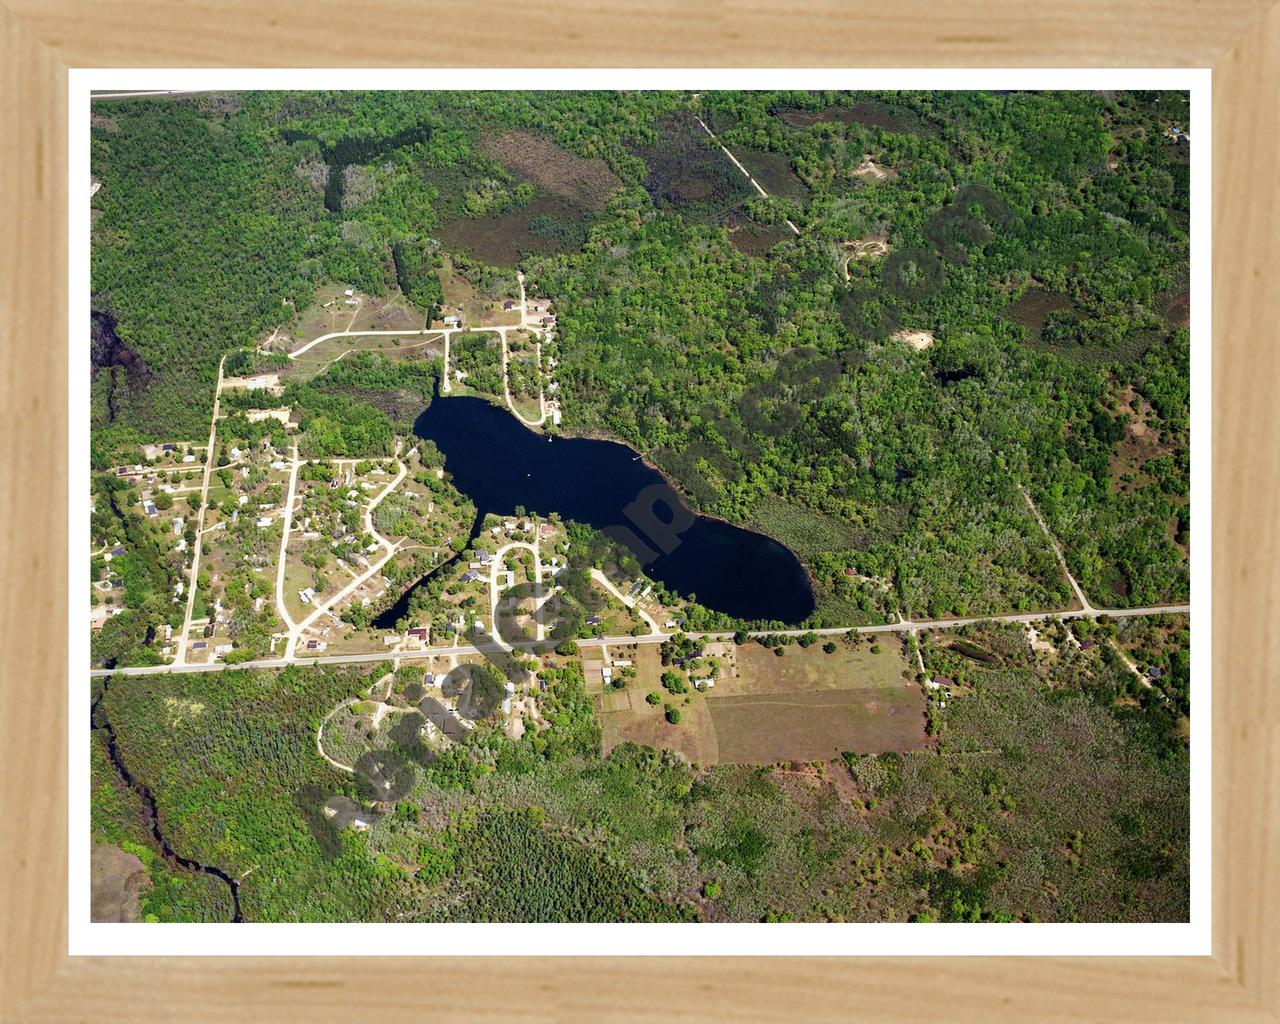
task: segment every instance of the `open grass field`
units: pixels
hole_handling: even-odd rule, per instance
[[[840,640],[833,654],[825,654],[819,643],[805,650],[797,645],[787,647],[782,658],[758,644],[751,643],[736,648],[738,675],[718,682],[713,699],[748,694],[796,693],[842,689],[877,689],[891,691],[908,687],[915,689],[914,676],[904,655],[901,642],[895,638],[885,638],[874,644],[859,640],[856,647]]]
[[[876,687],[716,697],[707,701],[718,743],[718,761],[728,764],[765,764],[786,760],[811,761],[832,759],[847,751],[866,754],[926,749],[929,741],[925,733],[924,697],[917,686],[902,686],[892,690]]]

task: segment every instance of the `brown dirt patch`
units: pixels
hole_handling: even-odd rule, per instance
[[[139,858],[112,844],[95,842],[91,849],[91,921],[101,923],[132,923],[140,920],[140,893],[151,885],[148,871]]]

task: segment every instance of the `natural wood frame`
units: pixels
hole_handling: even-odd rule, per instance
[[[92,4],[77,0],[11,0],[0,8],[0,104],[5,152],[0,198],[5,256],[0,273],[0,851],[0,1006],[4,1020],[351,1019],[552,1020],[1055,1020],[1280,1021],[1280,855],[1280,716],[1266,691],[1280,673],[1280,651],[1270,627],[1280,596],[1275,482],[1280,476],[1280,348],[1274,341],[1280,302],[1273,276],[1280,263],[1280,141],[1273,102],[1280,93],[1280,9],[1269,0],[1134,0],[1121,7],[1095,0],[930,3],[926,0],[703,5],[664,0],[616,7],[557,0],[515,8],[489,0],[221,3],[199,8],[174,0]],[[876,959],[467,960],[79,958],[67,957],[66,694],[66,72],[69,66],[289,66],[318,66],[778,66],[1174,66],[1214,68],[1214,735],[1214,955],[1200,958]]]

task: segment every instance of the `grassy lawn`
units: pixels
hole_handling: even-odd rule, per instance
[[[304,604],[299,597],[299,591],[312,585],[313,576],[310,568],[300,562],[300,551],[294,550],[292,543],[287,554],[284,584],[284,596],[286,607],[295,623],[302,621],[314,608],[314,604]],[[331,567],[331,575],[337,568]]]

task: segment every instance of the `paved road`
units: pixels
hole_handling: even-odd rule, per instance
[[[908,633],[921,630],[945,629],[986,622],[1022,623],[1055,619],[1068,620],[1106,615],[1112,618],[1126,618],[1165,614],[1185,614],[1191,611],[1189,603],[1127,609],[1055,610],[938,620],[906,621],[867,626],[831,628],[751,631],[752,636],[780,635],[801,636],[811,632],[821,637],[845,634]],[[418,651],[380,652],[307,658],[267,659],[231,666],[220,663],[176,666],[165,665],[115,669],[93,669],[91,676],[126,675],[147,675],[184,672],[220,671],[229,668],[278,669],[293,665],[309,666],[315,665],[375,663],[389,660],[457,656],[475,653],[480,650],[499,652],[505,649],[491,642],[440,648],[429,648]],[[657,634],[638,637],[627,636],[581,639],[575,642],[581,647],[629,644],[649,644],[663,642],[670,634]],[[716,640],[732,638],[731,632],[689,634],[703,639]],[[527,648],[534,646],[531,640],[513,646]]]
[[[638,601],[627,596],[614,585],[601,570],[593,568],[591,572],[592,577],[603,586],[629,609],[639,614],[648,626],[651,634],[657,635],[661,633],[659,626],[652,616],[640,605]]]
[[[175,662],[180,663],[185,662],[194,606],[204,528],[204,521],[210,478],[216,460],[216,426],[219,413],[220,396],[223,384],[224,355],[220,360],[214,398],[210,432],[197,513],[195,542],[192,546],[192,563],[187,585],[187,597],[182,628],[175,649]]]

